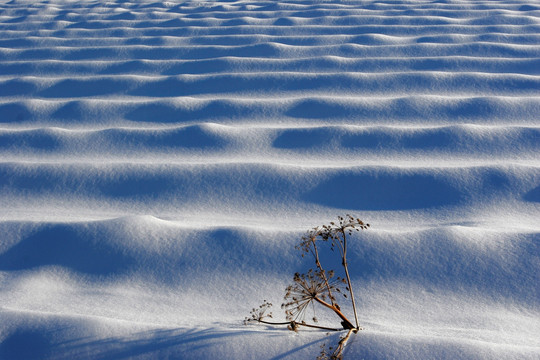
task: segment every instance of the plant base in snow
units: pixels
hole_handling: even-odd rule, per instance
[[[349,329],[346,335],[340,338],[340,340],[335,348],[332,346],[326,346],[326,344],[321,345],[321,351],[319,355],[315,360],[339,360],[343,359],[343,352],[346,344],[350,337],[352,333],[356,333],[358,331],[354,329]]]

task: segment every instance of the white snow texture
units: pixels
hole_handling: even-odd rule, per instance
[[[265,298],[274,304],[275,320],[285,319],[279,307],[295,273],[313,265],[294,248],[305,231],[349,213],[372,225],[350,241],[349,263],[363,330],[351,338],[345,350],[345,359],[540,359],[540,2],[533,0],[297,0],[181,1],[131,0],[0,0],[0,359],[315,359],[322,344],[335,344],[341,334],[315,330],[289,331],[285,328],[241,323]],[[317,309],[322,325],[340,326],[336,315]]]

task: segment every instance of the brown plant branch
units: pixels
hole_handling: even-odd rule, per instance
[[[342,323],[343,329],[354,329],[354,326],[341,311],[339,307],[329,304],[323,300],[315,296],[314,300],[318,302],[320,304],[332,310],[342,319]]]
[[[297,328],[295,327],[301,326],[324,330],[331,331],[341,331],[344,329],[338,328],[336,328],[326,327],[318,325],[310,324],[303,322],[292,321],[282,322],[273,322],[262,320],[256,320],[259,322],[264,324],[273,325],[291,325],[292,328]]]

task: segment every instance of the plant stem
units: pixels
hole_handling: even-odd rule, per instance
[[[342,329],[326,327],[322,326],[304,323],[300,323],[295,321],[283,322],[271,322],[263,320],[257,320],[258,322],[271,325],[289,325],[293,323],[299,326],[303,326],[307,327],[314,328],[331,331],[341,331]]]
[[[316,265],[318,268],[322,276],[326,286],[330,301],[331,301],[333,307],[334,306],[336,305],[334,298],[332,294],[328,279],[324,270],[320,262],[318,251],[318,249],[315,242],[316,236],[320,235],[320,233],[319,233],[314,237],[312,237],[312,243],[314,251],[313,252],[315,259]]]
[[[347,250],[347,238],[344,230],[342,228],[341,232],[342,232],[344,242],[343,243],[343,254],[342,263],[345,271],[346,277],[347,282],[351,298],[353,309],[356,324],[356,328],[358,331],[359,327],[356,305],[355,300],[355,299],[348,269],[347,258],[346,260]]]

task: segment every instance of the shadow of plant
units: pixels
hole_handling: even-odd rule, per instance
[[[57,360],[78,359],[109,360],[141,358],[168,358],[180,360],[186,359],[233,359],[245,352],[246,348],[267,342],[269,336],[284,339],[290,339],[288,331],[279,329],[262,331],[202,329],[163,329],[144,331],[124,336],[101,338],[90,336],[77,339],[55,339],[54,333],[38,328],[24,329],[16,331],[7,337],[0,345],[0,358],[4,360],[33,359],[53,359]],[[290,350],[283,351],[284,347],[277,347],[264,352],[268,359],[276,360],[293,358],[299,356],[304,357],[308,353],[312,353],[314,348],[318,348],[325,338],[319,338],[306,342],[299,346],[289,343]],[[57,332],[66,334],[70,333],[73,329],[60,328]]]

